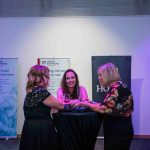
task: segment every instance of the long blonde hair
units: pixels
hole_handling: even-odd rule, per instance
[[[110,84],[114,82],[119,81],[121,80],[120,73],[119,75],[118,68],[112,63],[107,63],[98,67],[97,72],[101,71],[102,75],[106,85],[104,86],[109,86]]]
[[[47,87],[49,83],[49,81],[48,83],[50,77],[49,76],[49,68],[45,66],[39,65],[35,65],[31,67],[28,73],[27,78],[28,78],[26,86],[26,91],[27,93],[33,89],[33,88],[37,86],[41,86],[45,88],[47,88]]]

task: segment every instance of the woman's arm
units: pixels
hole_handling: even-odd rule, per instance
[[[57,91],[57,99],[62,102],[64,101],[63,91],[62,88],[59,88]]]
[[[64,107],[64,106],[63,102],[57,100],[54,96],[50,95],[50,96],[46,98],[43,102],[44,105],[55,108],[59,109],[63,109]]]
[[[81,101],[79,102],[74,104],[73,107],[82,106],[87,106],[88,107],[92,110],[96,112],[103,113],[104,113],[104,111],[106,107],[105,106],[100,104],[101,103],[91,103],[87,101]]]

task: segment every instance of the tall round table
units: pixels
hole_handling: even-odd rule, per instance
[[[61,112],[53,115],[54,121],[57,131],[61,146],[61,149],[66,150],[94,150],[95,145],[98,133],[101,125],[102,119],[101,115],[99,113],[93,112],[84,112],[80,113],[76,112]]]

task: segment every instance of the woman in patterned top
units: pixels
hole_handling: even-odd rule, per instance
[[[74,105],[77,106],[87,106],[91,108],[93,110],[104,114],[103,128],[104,130],[104,150],[129,150],[130,145],[133,137],[134,132],[133,129],[131,115],[132,117],[133,105],[133,99],[131,91],[128,89],[126,84],[121,81],[120,76],[118,70],[115,65],[111,63],[108,63],[98,67],[98,79],[101,86],[105,87],[109,87],[109,91],[107,93],[103,102],[104,103],[96,103],[80,102]]]
[[[55,129],[53,123],[52,119],[50,116],[50,111],[51,107],[59,109],[63,109],[64,107],[63,103],[62,103],[57,100],[51,95],[47,89],[47,88],[49,84],[49,70],[46,66],[37,65],[33,66],[32,66],[28,74],[28,79],[26,87],[26,92],[27,92],[24,103],[24,113],[25,119],[22,131],[21,139],[20,144],[20,150],[57,150],[58,148],[57,137]]]

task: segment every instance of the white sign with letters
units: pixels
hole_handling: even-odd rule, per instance
[[[68,58],[39,58],[38,60],[38,64],[46,66],[50,69],[50,81],[48,89],[52,95],[56,96],[57,94],[57,90],[60,86],[61,80],[63,75],[66,70],[70,68],[70,59]]]

